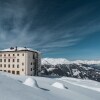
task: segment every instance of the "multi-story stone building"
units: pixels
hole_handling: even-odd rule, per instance
[[[2,71],[18,75],[28,75],[32,76],[34,75],[38,75],[39,69],[40,71],[41,61],[41,56],[40,52],[30,49],[25,47],[26,48],[15,47],[17,48],[10,47],[12,48],[1,50],[0,53],[0,71]]]

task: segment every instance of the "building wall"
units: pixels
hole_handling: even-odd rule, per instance
[[[0,71],[5,71],[13,74],[28,75],[35,75],[34,72],[34,68],[37,67],[38,67],[37,64],[38,64],[38,60],[35,60],[37,59],[32,56],[36,53],[35,52],[23,51],[20,52],[0,52]],[[2,58],[2,63],[1,61]],[[10,63],[9,61],[10,58]],[[19,62],[18,60],[19,58]],[[18,72],[19,70],[19,74]],[[35,65],[36,64],[36,67]]]
[[[37,64],[38,68],[38,75],[40,75],[41,69],[41,54],[39,52],[38,57],[38,64],[37,62],[38,66]]]
[[[23,75],[25,75],[25,55],[24,57],[25,53],[23,52],[3,52],[5,53],[0,53],[0,60],[2,59],[2,62],[0,61],[0,70],[8,72],[10,71],[11,74],[13,70],[14,71],[15,71],[15,73],[16,75],[18,70],[20,73],[18,74]],[[14,72],[12,73],[14,74]]]
[[[33,52],[29,52],[27,56],[28,56],[27,59],[28,57],[27,64],[28,68],[27,66],[28,70],[27,68],[28,75],[34,75],[34,69],[33,71],[34,67],[34,61],[33,57],[34,53]]]
[[[38,68],[39,68],[41,63],[39,62],[41,62],[40,59],[41,59],[39,55],[41,55],[35,52],[29,52],[27,55],[27,59],[28,57],[27,62],[27,67],[28,65],[27,74],[30,75],[38,75]]]

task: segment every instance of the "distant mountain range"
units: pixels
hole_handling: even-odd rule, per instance
[[[70,61],[64,58],[43,58],[42,61],[42,65],[47,64],[47,65],[52,64],[52,65],[63,64],[74,64],[72,63],[78,64],[82,63],[87,64],[100,64],[100,61],[92,60],[82,60]]]
[[[64,58],[55,58],[57,59],[53,58],[43,58],[41,62],[42,63],[41,70],[41,75],[57,76],[64,76],[71,77],[80,78],[84,78],[82,79],[88,78],[92,80],[100,81],[100,61],[95,61],[91,60],[93,61],[85,60],[84,61],[82,60],[70,61]]]

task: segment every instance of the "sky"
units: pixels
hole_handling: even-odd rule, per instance
[[[4,49],[6,48],[18,46],[19,47],[27,47],[35,49],[41,51],[42,57],[57,58],[66,58],[72,60],[100,60],[100,0],[0,0],[0,49]]]

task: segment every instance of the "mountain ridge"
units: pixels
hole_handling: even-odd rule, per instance
[[[74,64],[72,63],[79,64],[81,63],[86,64],[100,64],[100,60],[78,60],[72,61],[68,60],[65,58],[42,58],[41,64],[44,65],[45,64],[49,65],[49,64],[53,65],[62,64]]]
[[[82,60],[70,61],[64,58],[44,58],[42,59],[41,70],[41,75],[57,76],[64,76],[78,78],[87,79],[87,78],[92,80],[99,81],[100,83],[100,61],[96,61],[92,60],[93,61],[85,60],[84,61]]]

